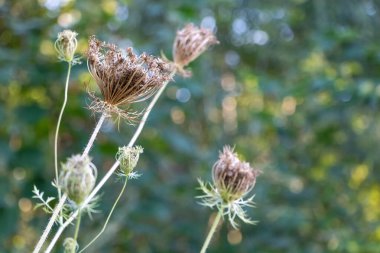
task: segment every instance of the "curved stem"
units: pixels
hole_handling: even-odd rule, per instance
[[[219,210],[217,215],[214,220],[211,228],[208,234],[200,252],[201,253],[205,253],[209,245],[213,235],[215,233],[217,226],[218,225],[220,220],[222,216],[222,212],[223,211]]]
[[[97,124],[88,142],[88,143],[83,152],[82,157],[87,156],[89,152],[92,147],[98,133],[106,117],[106,115],[104,112],[99,119]]]
[[[147,108],[137,129],[130,141],[127,147],[132,147],[139,136],[152,109],[165,88],[171,79],[164,83],[158,92],[157,92]],[[118,160],[113,165],[93,190],[89,196],[83,201],[83,206],[87,205],[95,196],[97,193],[116,170],[120,164]],[[64,230],[75,218],[78,214],[78,211],[76,211],[67,219],[65,223],[60,226],[53,239],[50,243],[45,253],[49,253],[52,249],[57,241]],[[173,77],[176,71],[172,71],[171,77]]]
[[[56,220],[66,200],[67,196],[65,193],[61,198],[59,202],[56,206],[51,217],[43,233],[35,247],[33,253],[38,253],[41,249],[43,245],[46,240],[48,235]]]
[[[57,186],[59,201],[61,198],[61,190],[59,186],[58,185],[58,176],[59,178],[58,169],[58,143],[59,131],[64,111],[67,103],[68,97],[69,78],[70,78],[72,63],[68,61],[68,68],[65,86],[64,100],[61,108],[56,127],[54,143],[54,156],[55,174],[55,178]],[[62,218],[62,214],[60,210],[60,222],[63,222]]]
[[[79,253],[80,253],[87,249],[92,243],[96,241],[105,230],[111,217],[114,210],[124,192],[126,188],[127,184],[128,178],[126,178],[122,188],[116,200],[113,205],[102,229],[85,247],[78,252]]]

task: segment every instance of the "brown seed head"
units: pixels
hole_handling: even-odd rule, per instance
[[[238,199],[242,197],[246,194],[251,191],[254,186],[256,181],[256,177],[259,175],[259,171],[255,170],[250,167],[249,163],[243,162],[238,159],[237,154],[233,152],[233,149],[228,146],[225,146],[219,156],[219,160],[215,163],[212,170],[213,178],[214,183],[220,194],[225,202],[230,202]]]
[[[178,31],[174,42],[173,49],[173,53],[174,61],[180,73],[185,76],[190,76],[192,72],[184,70],[185,65],[186,66],[200,55],[212,45],[219,43],[212,31],[207,29],[197,27],[190,23],[186,25],[183,29]]]
[[[128,48],[124,53],[114,45],[99,41],[93,36],[89,39],[88,62],[88,67],[90,72],[96,81],[99,87],[103,97],[104,103],[98,103],[95,107],[101,111],[105,108],[108,108],[110,112],[120,113],[118,106],[124,106],[136,102],[142,101],[150,97],[161,87],[163,83],[171,79],[170,73],[172,68],[169,63],[164,62],[162,59],[149,56],[144,53],[138,56],[134,54],[132,48]]]

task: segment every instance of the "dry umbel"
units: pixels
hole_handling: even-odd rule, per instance
[[[146,100],[150,97],[161,87],[163,83],[171,79],[171,74],[173,67],[168,63],[159,58],[148,55],[144,53],[139,56],[133,53],[133,48],[128,48],[124,53],[114,45],[97,40],[93,35],[89,40],[88,61],[88,68],[95,80],[102,94],[103,99],[95,99],[91,105],[90,108],[97,112],[105,113],[107,115],[115,114],[126,119],[133,119],[139,115],[132,112],[128,112],[128,106],[132,103]]]
[[[199,28],[191,23],[188,24],[182,29],[178,31],[174,42],[173,49],[173,55],[175,64],[179,73],[186,77],[191,76],[191,72],[184,69],[187,65],[208,49],[211,45],[218,44],[219,42],[211,30],[203,28]]]

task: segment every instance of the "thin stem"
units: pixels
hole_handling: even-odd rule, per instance
[[[118,162],[120,161],[116,161],[109,171],[106,174],[99,183],[94,189],[91,193],[84,201],[82,205],[85,206],[94,198],[97,193],[105,183],[108,179],[118,167],[120,163]],[[66,221],[66,222],[61,225],[57,231],[54,237],[51,241],[48,247],[45,252],[46,253],[50,253],[60,236],[66,227],[71,224],[78,214],[78,210],[77,209]]]
[[[33,253],[38,253],[41,249],[43,245],[46,240],[48,235],[56,220],[66,200],[67,196],[66,193],[65,195],[64,193],[59,202],[54,209],[53,213],[43,233],[35,247]]]
[[[122,188],[116,200],[113,205],[102,229],[85,247],[78,252],[79,253],[80,253],[87,249],[92,243],[96,241],[105,230],[116,206],[118,203],[126,188],[128,180],[128,178],[126,178]]]
[[[83,153],[82,156],[87,155],[91,148],[93,144],[97,134],[99,131],[105,119],[106,115],[102,114],[97,124]],[[34,252],[32,253],[38,253],[46,239],[48,234],[49,234],[51,229],[54,222],[49,226],[50,222],[49,223],[39,241]],[[72,219],[68,224],[67,221],[63,223],[62,219],[60,219],[62,224],[60,227],[64,226],[64,228],[74,220]],[[62,211],[62,206],[60,206],[60,207],[57,211],[56,217],[59,213],[63,212]],[[59,198],[61,193],[61,192],[59,187],[57,187],[58,188]],[[78,210],[74,213],[76,214],[74,218],[78,215]],[[46,250],[45,252],[51,252],[51,248],[50,251]],[[67,195],[64,195],[66,200]],[[59,217],[62,218],[62,215]],[[58,179],[56,179],[57,181],[58,183]],[[54,218],[53,221],[55,220]]]
[[[59,178],[58,169],[58,143],[59,131],[64,111],[67,103],[68,97],[69,78],[70,78],[72,63],[68,61],[68,68],[66,80],[65,84],[65,88],[64,99],[60,112],[56,127],[55,137],[54,144],[54,157],[55,171],[55,175],[58,193],[58,197],[60,201],[61,198],[61,190],[58,184],[58,176]],[[63,222],[62,217],[62,213],[60,210],[60,222]]]
[[[79,209],[78,212],[79,213],[77,219],[75,231],[74,236],[74,240],[77,241],[79,230],[80,229],[81,217],[82,216],[81,213],[81,209]]]
[[[209,245],[213,235],[215,233],[217,226],[218,225],[220,220],[222,216],[222,212],[223,211],[219,210],[217,215],[214,220],[211,228],[208,234],[200,252],[201,253],[205,253]]]
[[[164,83],[158,92],[157,92],[147,108],[137,129],[129,143],[127,147],[132,147],[140,134],[151,111],[158,99],[169,82],[171,78],[166,82]],[[117,160],[93,190],[89,196],[84,200],[83,205],[84,206],[88,204],[116,170],[121,163]],[[60,226],[53,239],[50,243],[45,253],[50,253],[55,244],[64,230],[75,218],[78,214],[78,211],[76,211],[67,219],[65,223]],[[176,71],[172,71],[171,77],[173,77]]]
[[[88,143],[83,152],[82,157],[87,156],[89,152],[92,147],[98,133],[106,117],[106,115],[104,112],[99,119],[97,124],[88,142]]]

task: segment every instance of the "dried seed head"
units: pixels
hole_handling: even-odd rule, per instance
[[[91,192],[95,184],[96,179],[97,175],[97,171],[95,165],[91,161],[91,159],[87,156],[82,157],[81,155],[73,155],[72,157],[68,158],[66,163],[62,164],[62,169],[59,178],[59,184],[62,189],[68,196],[68,197],[78,205],[80,205]]]
[[[242,197],[246,194],[251,191],[254,186],[256,181],[256,177],[259,175],[259,171],[252,169],[248,163],[240,161],[237,156],[229,146],[225,146],[219,156],[219,160],[214,164],[212,171],[213,179],[214,183],[220,194],[224,202],[228,203],[232,201],[236,200]]]
[[[134,54],[132,48],[128,48],[125,53],[118,49],[115,45],[102,42],[92,36],[89,41],[88,60],[88,67],[90,72],[96,81],[103,96],[103,104],[98,102],[92,106],[95,111],[110,113],[122,114],[123,110],[116,107],[127,106],[132,103],[142,101],[150,97],[161,87],[163,83],[171,79],[171,74],[172,66],[168,63],[159,58],[149,56],[144,53],[138,56]]]
[[[120,163],[120,170],[121,168],[123,174],[125,175],[129,175],[133,170],[136,166],[139,159],[139,155],[143,152],[143,148],[140,146],[130,147],[126,146],[124,147],[120,147],[118,153],[116,154],[116,158]]]
[[[58,58],[63,61],[69,62],[73,62],[75,60],[74,56],[77,46],[77,41],[76,36],[78,35],[77,33],[70,30],[63,30],[65,31],[59,33],[54,45],[56,50],[58,54]]]
[[[184,70],[185,65],[186,66],[200,55],[212,45],[219,43],[212,31],[207,29],[197,27],[190,23],[186,25],[183,29],[178,31],[174,42],[173,49],[173,53],[174,61],[176,65],[179,72],[186,77],[191,75],[191,72]]]

